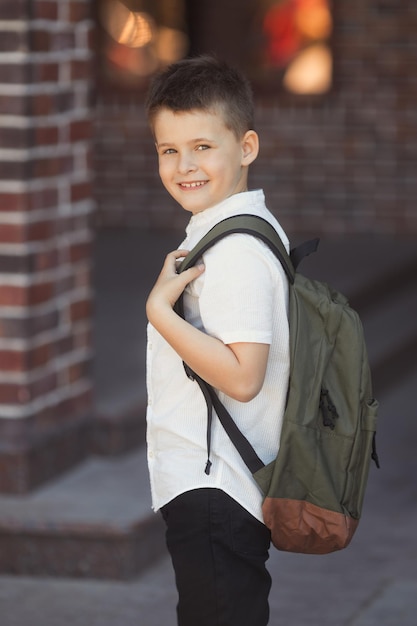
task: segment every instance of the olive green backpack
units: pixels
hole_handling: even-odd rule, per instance
[[[268,245],[281,262],[289,282],[290,373],[288,394],[278,454],[273,462],[265,465],[240,431],[212,388],[185,365],[187,375],[197,381],[206,399],[208,410],[207,442],[209,459],[205,471],[210,472],[210,436],[213,408],[264,495],[263,512],[265,524],[270,528],[273,544],[280,550],[313,554],[323,554],[344,548],[349,544],[360,519],[371,457],[379,465],[375,444],[378,402],[373,398],[370,372],[362,326],[357,313],[349,305],[345,297],[321,282],[308,279],[295,270],[301,259],[317,249],[318,240],[313,240],[295,249],[289,256],[276,231],[267,221],[253,215],[239,215],[222,221],[213,228],[184,259],[178,271],[183,271],[194,264],[209,247],[228,234],[240,232],[258,237]],[[181,297],[176,306],[177,313],[184,315]]]

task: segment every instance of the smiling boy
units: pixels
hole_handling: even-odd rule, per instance
[[[174,567],[179,598],[177,613],[179,626],[264,626],[269,618],[268,597],[271,581],[265,565],[271,538],[261,516],[262,493],[217,420],[212,429],[211,471],[205,473],[207,455],[205,402],[198,385],[186,376],[182,361],[217,390],[222,401],[266,464],[276,457],[288,383],[289,359],[287,308],[288,286],[283,270],[272,252],[260,240],[245,234],[230,235],[205,253],[199,265],[177,275],[176,264],[218,221],[242,213],[260,215],[275,227],[288,249],[288,239],[279,224],[266,207],[262,190],[247,191],[248,168],[258,155],[259,139],[253,128],[253,104],[250,86],[241,73],[210,57],[198,57],[177,62],[154,79],[147,99],[147,111],[158,155],[160,179],[169,193],[191,216],[181,248],[167,255],[162,271],[147,301],[148,330],[147,375],[148,395],[148,459],[154,510],[161,510],[167,527],[166,541]],[[177,315],[173,306],[184,290],[185,320]]]
[[[217,109],[205,111],[197,110],[176,112],[166,109],[161,110],[154,122],[154,132],[157,140],[156,145],[159,157],[159,172],[163,183],[167,190],[182,207],[194,214],[203,211],[236,193],[245,191],[247,187],[247,166],[256,158],[258,151],[258,139],[256,133],[250,130],[245,133],[241,143],[232,131],[226,129],[222,117]]]

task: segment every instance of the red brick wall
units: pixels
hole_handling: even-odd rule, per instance
[[[91,142],[92,130],[91,97],[92,54],[91,35],[94,25],[90,15],[90,0],[3,0],[0,4],[0,489],[7,491],[24,491],[72,462],[73,451],[56,434],[86,420],[91,404],[90,362],[91,358],[91,286],[90,274],[92,193],[91,178]],[[37,463],[40,449],[46,450],[48,441],[55,447]]]
[[[316,232],[417,232],[417,213],[415,205],[417,194],[417,87],[414,67],[417,59],[417,3],[413,0],[334,0],[334,87],[331,93],[321,99],[309,100],[277,96],[257,97],[257,126],[261,139],[261,154],[252,171],[251,186],[265,188],[271,208],[290,231],[312,230]],[[156,162],[139,98],[123,99],[114,94],[99,97],[95,128],[96,195],[98,206],[97,220],[100,225],[122,224],[144,227],[175,227],[184,223],[184,217],[162,190],[155,171]]]

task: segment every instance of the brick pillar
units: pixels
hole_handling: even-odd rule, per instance
[[[90,367],[91,355],[91,217],[93,206],[91,188],[91,80],[92,72],[90,0],[1,0],[0,5],[0,492],[23,493],[70,466],[85,456],[92,395]]]

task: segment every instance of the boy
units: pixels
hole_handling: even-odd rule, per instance
[[[156,77],[148,94],[147,111],[158,155],[160,177],[168,192],[191,216],[182,245],[168,256],[147,302],[148,330],[148,457],[154,511],[160,509],[167,526],[166,540],[174,567],[179,598],[177,613],[179,626],[264,626],[269,618],[268,597],[271,581],[265,566],[271,537],[261,518],[262,494],[219,422],[214,418],[211,446],[211,470],[206,474],[206,405],[198,385],[186,376],[182,361],[215,388],[226,407],[265,463],[272,461],[277,453],[289,373],[288,321],[287,316],[288,284],[280,264],[264,243],[250,235],[234,234],[219,242],[204,254],[200,264],[178,275],[175,266],[212,226],[228,216],[244,213],[260,215],[273,224],[288,248],[287,236],[266,207],[262,190],[247,192],[248,167],[258,156],[259,142],[253,127],[253,104],[250,86],[240,73],[209,56],[181,60]],[[183,290],[186,322],[172,308]]]

